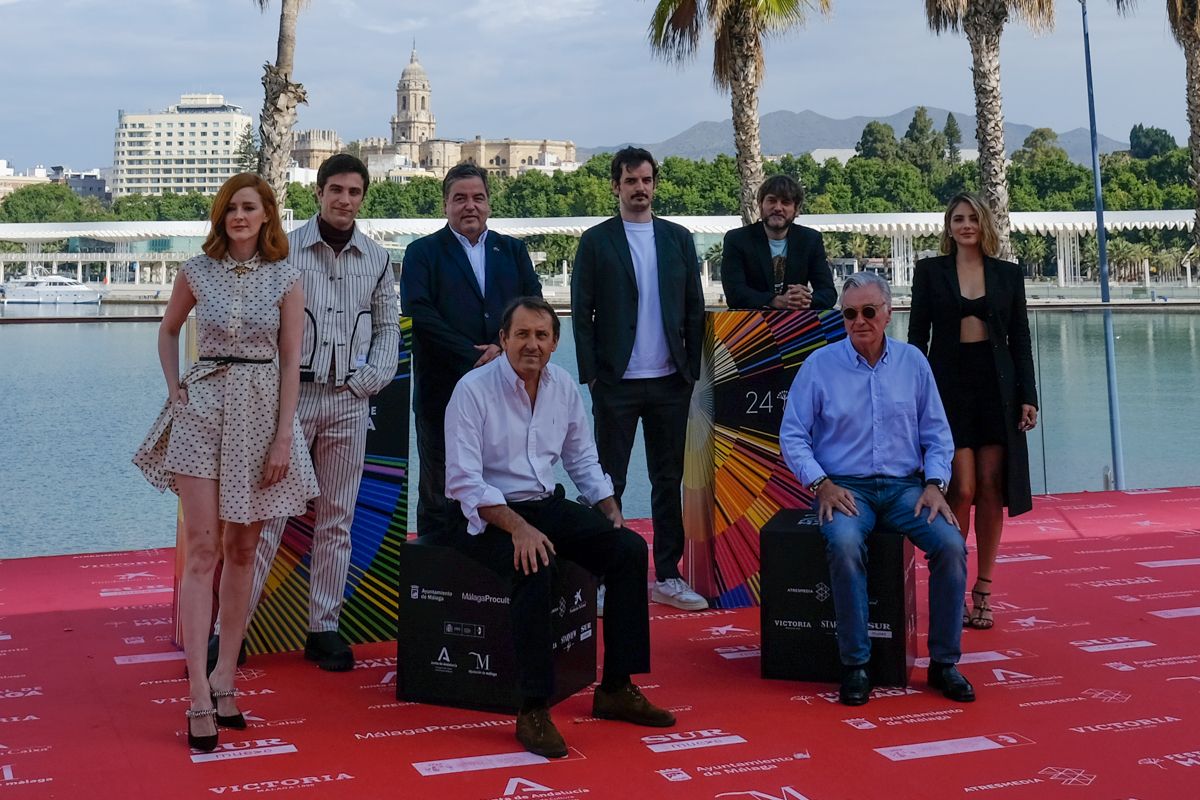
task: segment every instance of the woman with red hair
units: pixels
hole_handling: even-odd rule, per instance
[[[257,542],[264,519],[303,514],[308,500],[318,494],[317,483],[296,415],[304,299],[298,269],[287,263],[288,244],[270,186],[255,174],[243,173],[231,177],[218,192],[211,211],[211,229],[200,255],[182,264],[158,333],[159,354],[168,390],[167,403],[133,461],[160,491],[170,488],[179,495],[183,512],[185,558],[178,603],[190,688],[187,737],[191,747],[208,752],[217,746],[217,727],[246,728],[233,687],[238,646],[243,636]],[[212,589],[217,561],[223,560],[218,597],[223,637],[216,668],[207,675],[206,650],[212,619]],[[194,307],[197,321],[199,359],[179,376],[179,331]]]

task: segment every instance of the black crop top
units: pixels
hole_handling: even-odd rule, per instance
[[[986,296],[970,299],[960,296],[960,301],[961,317],[965,318],[973,316],[987,322],[987,317]]]

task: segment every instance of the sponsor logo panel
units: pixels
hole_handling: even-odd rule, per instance
[[[216,749],[211,752],[192,751],[191,759],[192,763],[200,763],[235,760],[264,757],[298,752],[296,745],[279,738],[264,738],[219,744]]]
[[[548,763],[548,759],[525,751],[418,762],[411,764],[419,774],[426,777],[430,776]]]
[[[1000,733],[996,734],[933,741],[878,748],[874,751],[892,761],[904,761],[991,750],[1034,744],[1034,740],[1017,733]]]
[[[670,752],[722,746],[746,743],[746,739],[735,733],[731,733],[719,728],[645,736],[641,738],[642,743],[653,752]]]

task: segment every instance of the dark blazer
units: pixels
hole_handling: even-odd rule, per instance
[[[590,383],[593,379],[610,384],[619,382],[627,368],[634,344],[636,330],[638,291],[631,254],[621,218],[617,216],[588,229],[581,237],[574,263],[571,290],[572,315],[580,383]],[[704,305],[697,254],[691,234],[680,225],[655,217],[653,221],[663,326],[671,357],[678,373],[690,383],[698,379],[704,324]]]
[[[732,309],[750,309],[767,308],[775,294],[775,280],[769,243],[763,223],[757,223],[728,231],[724,238],[721,271],[721,277],[727,305]],[[787,239],[787,259],[784,284],[809,285],[813,293],[812,309],[831,309],[837,303],[837,294],[820,232],[793,223],[790,227]]]
[[[518,239],[488,231],[486,240],[485,295],[481,294],[477,280],[461,244],[448,226],[413,242],[406,248],[400,282],[402,313],[412,318],[414,398],[415,413],[441,418],[457,381],[473,367],[480,354],[474,345],[497,343],[502,314],[508,303],[518,296],[541,295],[541,288],[525,244]]]
[[[1023,275],[1017,264],[988,257],[984,262],[985,291],[988,329],[1005,417],[1007,437],[1005,502],[1012,517],[1032,508],[1026,438],[1018,429],[1022,404],[1038,405]],[[954,256],[942,256],[917,261],[914,271],[908,341],[927,353],[931,367],[943,397],[954,390],[954,378],[957,373],[961,318],[960,289]]]

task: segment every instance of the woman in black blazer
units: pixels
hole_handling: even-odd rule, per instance
[[[1032,508],[1025,432],[1036,426],[1038,406],[1023,277],[1019,265],[997,259],[998,238],[992,212],[979,197],[963,193],[950,200],[941,239],[941,256],[918,261],[914,270],[908,340],[927,354],[949,419],[956,447],[947,499],[967,538],[971,508],[974,504],[978,567],[971,608],[964,607],[964,624],[985,630],[994,624],[989,600],[993,573],[1003,525],[1003,508],[1014,517]]]

